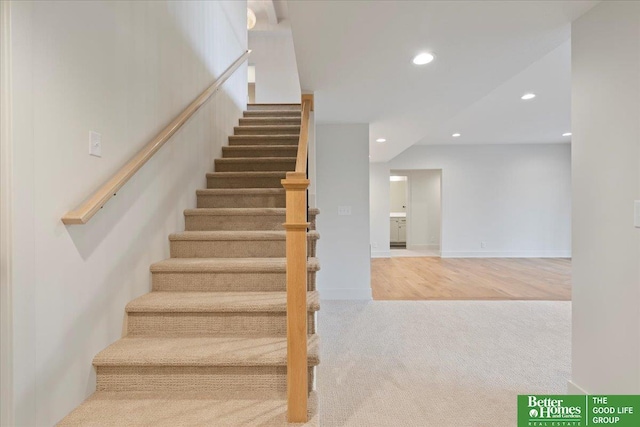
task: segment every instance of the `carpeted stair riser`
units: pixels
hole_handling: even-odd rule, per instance
[[[201,336],[286,336],[286,312],[266,313],[243,312],[191,313],[153,313],[141,312],[139,313],[128,313],[127,327],[128,335],[136,337],[143,336],[178,337]],[[308,320],[308,334],[316,334],[315,319],[313,313],[309,313]]]
[[[292,111],[301,112],[301,104],[248,104],[247,111]]]
[[[232,173],[225,172],[221,173],[207,173],[207,188],[237,188],[282,188],[282,181],[286,176],[286,172],[276,172]]]
[[[274,125],[270,126],[242,126],[234,127],[234,135],[296,135],[296,136],[300,134],[300,125],[291,126],[283,125],[284,126]]]
[[[247,146],[226,146],[222,148],[223,158],[248,158],[257,157],[255,158],[268,157],[272,158],[275,157],[285,157],[295,158],[297,154],[297,145],[285,145],[253,146],[249,145]]]
[[[281,189],[219,189],[197,190],[197,208],[284,208],[286,205],[286,196],[285,191],[282,187]]]
[[[295,117],[299,119],[301,118],[301,110],[253,110],[251,111],[245,111],[242,116],[247,118],[254,117],[270,117],[279,118],[286,117],[288,118]]]
[[[269,214],[265,213],[253,215],[248,215],[241,212],[230,212],[226,213],[208,212],[205,209],[185,210],[185,231],[207,231],[240,230],[253,231],[284,230],[285,215],[284,211],[276,214]],[[310,209],[309,217],[310,227],[311,230],[315,229],[315,214],[312,214]]]
[[[233,147],[238,146],[271,146],[276,145],[280,146],[285,145],[293,146],[297,147],[299,140],[299,135],[233,135],[229,137],[229,146]]]
[[[161,390],[176,392],[225,392],[229,393],[261,391],[267,393],[286,391],[287,385],[286,374],[287,366],[99,366],[95,368],[97,373],[96,384],[97,391],[118,392],[151,392]],[[313,382],[315,374],[313,367],[309,367],[309,393]]]
[[[172,291],[185,292],[189,291],[204,292],[238,292],[242,291],[253,292],[267,292],[271,291],[282,292],[286,291],[286,272],[247,272],[243,273],[217,272],[201,271],[203,272],[152,272],[152,291]],[[316,271],[308,271],[308,291],[316,290]]]
[[[216,172],[233,172],[256,171],[293,171],[296,165],[296,161],[295,157],[291,158],[273,157],[275,158],[222,158],[216,159],[214,163]]]
[[[284,238],[280,239],[264,240],[193,240],[180,240],[181,235],[172,235],[170,238],[170,256],[173,258],[253,258],[286,257],[286,241]],[[317,234],[309,234],[307,241],[307,252],[309,257],[315,257],[316,251]]]
[[[301,125],[301,121],[300,117],[243,117],[245,118],[240,118],[239,122],[240,126],[251,126],[272,125],[299,126]]]

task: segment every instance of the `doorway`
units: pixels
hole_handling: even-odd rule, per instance
[[[441,245],[441,215],[442,171],[438,169],[428,170],[390,170],[390,249],[392,257],[439,257]]]
[[[406,241],[407,237],[406,228],[406,223],[407,205],[409,197],[408,192],[408,177],[405,175],[390,175],[390,249],[406,249]]]

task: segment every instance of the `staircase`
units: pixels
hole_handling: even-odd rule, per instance
[[[197,208],[185,210],[185,232],[169,235],[170,258],[151,265],[152,291],[130,302],[126,307],[126,336],[100,352],[93,361],[97,376],[96,392],[57,425],[67,426],[287,426],[287,352],[285,246],[285,191],[280,183],[286,172],[294,169],[301,118],[300,104],[274,105],[249,105],[220,159],[215,159],[215,172],[207,174],[207,189],[197,190]],[[318,426],[317,397],[312,389],[314,368],[319,362],[315,320],[319,299],[315,287],[315,273],[320,269],[314,253],[319,234],[315,231],[316,209],[309,209],[310,230],[307,234],[308,308],[309,420],[304,426]]]

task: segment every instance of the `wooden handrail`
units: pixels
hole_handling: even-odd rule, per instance
[[[307,221],[307,197],[306,192],[310,182],[307,177],[307,164],[309,119],[313,101],[303,98],[302,107],[301,124],[295,171],[287,173],[282,183],[286,191],[286,222],[284,226],[286,230],[286,276],[287,298],[287,379],[288,421],[294,423],[303,423],[307,421],[308,394],[307,324],[307,232],[309,225]]]
[[[75,224],[79,225],[87,223],[105,204],[137,172],[199,109],[213,95],[218,91],[221,86],[248,58],[250,51],[246,51],[229,67],[224,71],[220,77],[201,94],[167,126],[163,129],[130,160],[107,181],[77,208],[65,214],[62,218],[63,223],[69,225]]]

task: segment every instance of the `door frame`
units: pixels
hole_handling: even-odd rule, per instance
[[[12,301],[12,186],[11,184],[12,168],[11,95],[11,45],[10,41],[11,31],[11,1],[4,0],[0,1],[0,266],[0,415],[0,425],[14,425],[13,390],[13,324]]]
[[[438,172],[440,177],[439,188],[439,240],[436,242],[438,246],[438,256],[442,257],[443,229],[443,208],[444,202],[443,189],[444,171],[442,167],[437,167],[433,168],[407,169],[390,169],[390,176],[406,176],[406,202],[407,206],[406,211],[406,248],[410,250],[415,247],[411,238],[412,234],[411,231],[414,218],[412,194],[412,183],[415,184],[415,178],[413,174],[418,172],[429,171]],[[427,237],[427,249],[433,249],[431,241]]]

